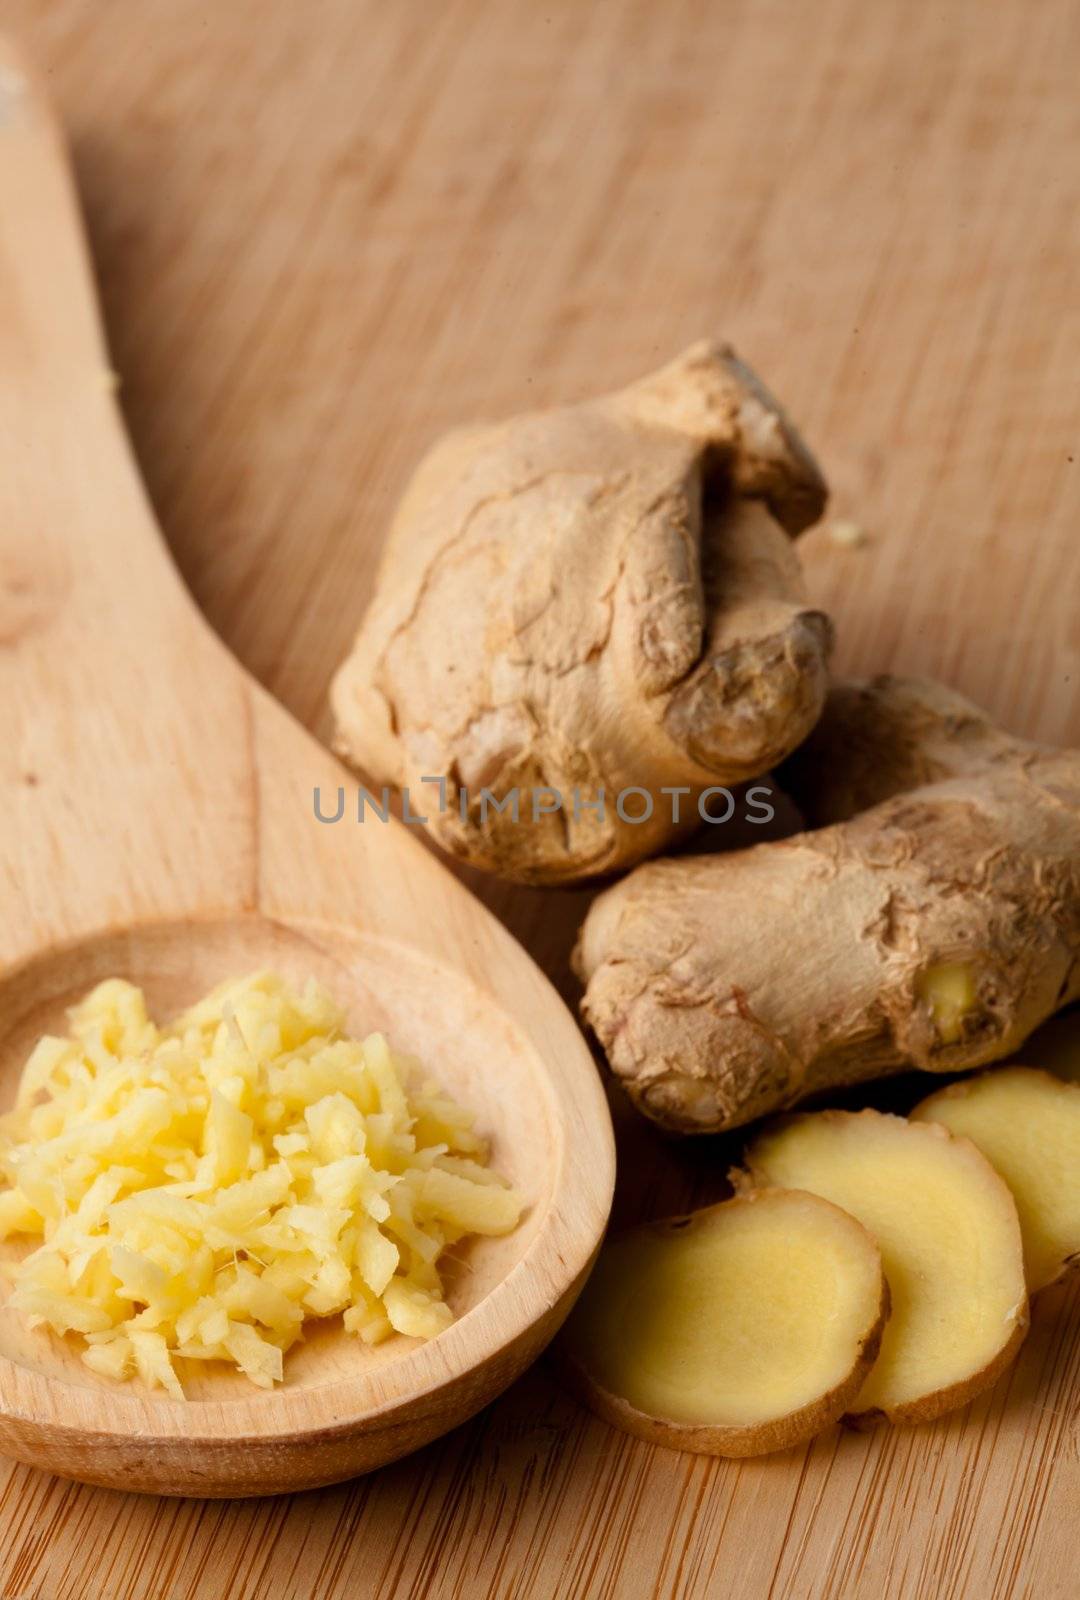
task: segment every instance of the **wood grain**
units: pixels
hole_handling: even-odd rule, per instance
[[[522,1221],[503,1237],[464,1241],[447,1293],[456,1317],[435,1341],[390,1338],[371,1348],[328,1318],[291,1354],[286,1383],[262,1392],[234,1373],[182,1370],[186,1402],[99,1377],[66,1341],[34,1331],[16,1310],[0,1303],[0,1450],[100,1486],[231,1497],[320,1487],[385,1464],[470,1418],[532,1364],[566,1317],[600,1244],[611,1206],[616,1155],[602,1087],[576,1021],[526,953],[403,824],[319,826],[312,813],[312,792],[341,797],[350,775],[224,651],[178,580],[147,505],[115,407],[62,136],[35,70],[0,40],[0,798],[7,823],[0,839],[0,1092],[7,1106],[34,1041],[64,1031],[64,1010],[104,979],[121,975],[143,988],[153,1016],[172,1017],[230,977],[264,969],[323,984],[345,1009],[354,1038],[376,1029],[421,1061],[489,1137],[493,1162],[526,1199]],[[24,1244],[0,1245],[4,1268]]]
[[[235,0],[216,8],[190,0],[8,0],[4,17],[38,53],[73,133],[114,353],[142,466],[183,575],[226,642],[311,728],[326,734],[325,689],[365,601],[382,528],[413,461],[444,426],[622,382],[704,332],[728,335],[784,397],[833,481],[835,513],[866,527],[869,545],[843,549],[820,530],[803,541],[816,594],[837,616],[840,668],[938,671],[1021,733],[1080,741],[1080,493],[1076,375],[1080,368],[1080,12],[1074,2],[858,0],[670,0],[520,1]],[[10,1468],[0,1504],[4,1594],[115,1600],[285,1596],[747,1596],[751,1600],[1071,1598],[1080,1492],[1080,1296],[1075,1285],[1046,1292],[1017,1368],[970,1412],[929,1429],[827,1436],[792,1456],[738,1464],[691,1460],[620,1437],[582,1414],[541,1367],[456,1436],[365,1481],[291,1500],[230,1505],[129,1499]],[[714,1195],[725,1152],[670,1147],[621,1116],[622,1217]],[[565,946],[582,899],[486,888],[485,897],[565,984]]]

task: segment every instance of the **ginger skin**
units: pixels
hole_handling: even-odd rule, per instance
[[[807,814],[833,825],[726,855],[656,861],[641,867],[596,899],[579,937],[575,963],[587,986],[582,1009],[634,1104],[674,1132],[712,1132],[731,1128],[830,1088],[883,1076],[908,1066],[949,1073],[986,1064],[1010,1054],[1051,1014],[1080,996],[1080,752],[1037,747],[999,732],[974,706],[936,683],[884,679],[834,690],[817,733],[779,778]]]
[[[654,853],[694,825],[696,797],[710,785],[732,785],[762,775],[805,739],[823,707],[831,630],[826,616],[808,606],[792,538],[820,516],[827,491],[816,465],[771,397],[726,346],[699,343],[663,370],[612,396],[448,435],[422,461],[398,509],[370,609],[332,688],[337,750],[379,783],[406,785],[445,849],[477,866],[523,882],[563,883],[615,871]],[[637,823],[617,815],[615,797],[630,786],[650,791],[652,818]],[[563,809],[533,815],[532,795],[549,788],[563,795]],[[444,809],[429,805],[424,776],[446,778]],[[519,815],[496,811],[481,789],[499,801],[519,790]],[[687,788],[676,825],[663,786]],[[645,802],[632,796],[624,808],[635,816]]]

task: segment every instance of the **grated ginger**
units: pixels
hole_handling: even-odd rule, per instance
[[[396,1333],[430,1339],[452,1322],[437,1266],[444,1252],[467,1234],[504,1234],[519,1222],[523,1201],[490,1167],[471,1115],[426,1081],[413,1088],[417,1064],[392,1054],[381,1034],[357,1042],[345,1036],[343,1013],[314,982],[298,993],[274,974],[262,973],[225,983],[165,1028],[154,1025],[140,989],[118,978],[103,982],[70,1012],[70,1038],[42,1037],[24,1067],[15,1109],[0,1119],[0,1236],[41,1235],[45,1243],[13,1268],[12,1303],[34,1324],[83,1337],[82,1359],[95,1371],[120,1380],[136,1376],[183,1399],[174,1359],[230,1362],[261,1388],[282,1381],[284,1352],[301,1337],[305,1319],[343,1313],[345,1327],[370,1344]]]

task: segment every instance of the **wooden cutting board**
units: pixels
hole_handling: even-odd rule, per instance
[[[45,67],[73,138],[125,405],[147,480],[184,576],[231,648],[317,733],[327,734],[326,686],[368,596],[382,529],[413,461],[444,427],[623,382],[704,332],[730,336],[790,406],[834,484],[833,514],[866,531],[857,547],[815,530],[803,543],[814,591],[838,619],[840,669],[935,671],[1031,736],[1080,742],[1080,95],[1080,10],[1069,0],[979,2],[707,0],[441,0],[7,0],[2,18]],[[929,1429],[827,1434],[807,1450],[738,1465],[663,1452],[610,1432],[565,1397],[543,1365],[465,1430],[371,1478],[291,1500],[214,1504],[122,1497],[0,1464],[0,1571],[7,1600],[336,1600],[340,1597],[743,1597],[747,1600],[1017,1600],[1078,1594],[1080,1290],[1048,1291],[1015,1370],[969,1411]],[[715,1194],[727,1152],[712,1145],[671,1147],[620,1110],[623,1218]],[[570,994],[565,953],[586,900],[472,882]]]

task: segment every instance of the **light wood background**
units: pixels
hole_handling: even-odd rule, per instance
[[[6,0],[2,18],[44,66],[72,136],[126,409],[146,478],[183,575],[230,647],[306,724],[326,735],[325,688],[367,596],[381,531],[412,462],[445,426],[623,382],[704,332],[729,335],[790,406],[834,483],[834,514],[864,526],[870,543],[845,549],[817,530],[804,542],[814,590],[838,618],[840,668],[934,670],[1033,736],[1080,741],[1080,7],[1072,0],[818,0],[543,0]],[[164,1502],[85,1489],[22,1468],[0,1467],[0,1568],[6,1600],[336,1600],[340,1597],[744,1597],[748,1600],[1020,1600],[1076,1596],[1080,1492],[1080,1294],[1074,1284],[1043,1296],[1021,1361],[988,1398],[932,1429],[827,1434],[807,1450],[744,1465],[654,1451],[586,1418],[542,1365],[471,1426],[373,1478],[291,1500],[233,1503]],[[716,1193],[725,1152],[709,1145],[673,1149],[620,1113],[622,1217]],[[565,987],[565,948],[583,899],[486,888],[485,895]]]

